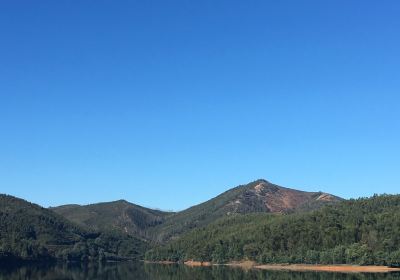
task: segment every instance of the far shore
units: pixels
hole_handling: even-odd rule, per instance
[[[245,269],[277,270],[284,271],[300,271],[330,272],[349,273],[379,273],[400,272],[400,268],[397,268],[385,266],[380,266],[370,265],[366,266],[356,265],[330,265],[308,264],[258,264],[254,262],[250,261],[234,262],[226,264],[216,264],[209,262],[203,262],[190,260],[183,263],[185,265],[193,267],[206,267],[222,265],[223,266],[239,267]],[[147,263],[168,264],[177,264],[177,262],[165,261],[160,261],[158,262],[149,262]]]
[[[308,264],[257,264],[248,260],[243,262],[237,262],[226,264],[229,266],[241,267],[245,269],[251,269],[274,270],[297,271],[310,271],[329,272],[352,273],[381,273],[396,272],[400,272],[400,268],[394,268],[386,266],[378,266],[370,265],[366,266],[356,265],[322,265],[314,264],[316,265]]]

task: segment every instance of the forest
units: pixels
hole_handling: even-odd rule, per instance
[[[148,248],[147,242],[132,236],[115,231],[104,231],[100,232],[91,230],[72,223],[66,219],[54,212],[23,200],[7,195],[0,195],[0,262],[43,261],[49,261],[62,260],[66,261],[115,260],[131,259],[136,260],[142,259],[144,251]]]
[[[282,213],[234,213],[226,214],[209,223],[202,225],[193,220],[191,225],[198,225],[168,241],[147,240],[137,235],[124,233],[117,223],[114,229],[113,224],[100,230],[76,223],[51,210],[8,195],[0,195],[0,262],[41,261],[45,260],[74,262],[136,260],[185,262],[189,260],[219,263],[248,260],[260,263],[348,264],[371,265],[387,265],[400,268],[400,195],[376,195],[372,197],[349,200],[326,205],[314,210]],[[175,219],[176,228],[183,228],[189,219]],[[114,204],[115,209],[126,209],[120,203]],[[147,224],[139,220],[136,225]]]
[[[400,267],[400,195],[376,195],[372,197],[346,201],[309,212],[283,215],[277,214],[239,214],[221,219],[207,226],[195,229],[180,238],[165,245],[149,250],[146,254],[146,259],[150,261],[168,261],[181,262],[189,260],[204,261],[210,261],[214,263],[225,263],[234,261],[251,260],[260,263],[292,263],[325,264],[387,265],[396,267]]]

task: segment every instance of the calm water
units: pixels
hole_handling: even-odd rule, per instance
[[[117,280],[150,279],[155,280],[159,279],[166,280],[207,280],[211,279],[222,280],[262,279],[279,280],[286,280],[290,279],[301,280],[305,279],[318,280],[344,280],[357,279],[361,280],[384,279],[389,280],[396,279],[400,279],[400,274],[352,274],[320,273],[308,272],[304,273],[292,272],[276,272],[252,270],[246,271],[240,269],[224,267],[193,268],[175,265],[165,265],[134,263],[121,263],[117,264],[95,265],[80,266],[74,265],[40,266],[27,266],[16,268],[0,267],[0,280],[23,280],[35,279],[46,280],[90,280],[94,279],[105,280]]]

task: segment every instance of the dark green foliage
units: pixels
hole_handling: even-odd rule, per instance
[[[400,196],[383,195],[365,199],[352,200],[333,205],[311,212],[286,215],[261,214],[239,215],[221,219],[205,227],[195,229],[179,239],[161,247],[146,252],[146,258],[150,260],[162,260],[183,261],[191,259],[202,261],[211,261],[221,263],[230,261],[247,259],[262,263],[293,263],[356,264],[367,265],[371,264],[399,266],[400,248]]]
[[[328,204],[335,204],[343,199],[330,195],[331,200],[318,200],[316,199],[324,193],[318,192],[304,192],[296,190],[284,188],[262,179],[260,179],[245,185],[241,185],[231,189],[214,198],[203,203],[190,208],[167,217],[164,223],[149,229],[151,238],[160,242],[165,242],[172,240],[185,233],[193,229],[207,225],[221,218],[237,214],[262,213],[267,213],[272,211],[267,206],[267,202],[278,205],[283,208],[282,212],[290,213],[297,212],[303,212],[317,209]],[[291,195],[301,197],[297,202],[293,209],[289,208],[285,209],[284,203],[280,199],[283,192],[290,197]],[[266,190],[259,192],[255,192],[255,186],[263,184]]]
[[[146,238],[148,229],[164,222],[165,218],[174,213],[150,209],[133,204],[124,200],[114,201],[115,202],[100,203],[82,206],[78,205],[67,205],[51,208],[54,211],[71,221],[80,225],[85,226],[97,231],[112,230]]]
[[[84,206],[76,205],[66,205],[50,209],[75,223],[96,230],[102,231],[111,229],[159,243],[166,243],[193,229],[207,225],[223,217],[237,214],[274,212],[275,211],[288,213],[309,211],[323,206],[341,201],[341,198],[319,192],[305,192],[284,188],[270,183],[264,180],[258,180],[248,184],[236,187],[208,201],[177,213],[165,212],[146,208],[121,200],[113,202],[93,204]],[[268,208],[269,204],[273,205],[275,209]],[[256,188],[261,184],[263,188]],[[326,199],[320,199],[323,195]]]
[[[141,240],[127,235],[116,232],[98,232],[90,230],[72,223],[54,212],[23,200],[10,196],[4,195],[0,195],[0,261],[18,261],[47,260],[62,259],[68,261],[84,261],[93,260],[120,259],[124,258],[139,259],[142,257],[142,253],[146,250],[147,244]]]

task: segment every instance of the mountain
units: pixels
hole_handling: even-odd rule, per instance
[[[71,221],[80,225],[89,227],[93,230],[107,231],[113,230],[159,242],[166,242],[179,236],[197,227],[206,225],[224,217],[237,214],[260,213],[271,213],[282,214],[312,210],[341,201],[342,199],[330,194],[319,192],[306,192],[282,187],[261,179],[251,183],[233,188],[210,200],[198,205],[177,213],[167,212],[145,208],[128,202],[124,200],[80,206],[81,205],[65,205],[50,209]]]
[[[236,214],[261,213],[277,213],[282,214],[317,209],[322,206],[336,203],[344,200],[334,195],[321,192],[306,192],[287,188],[276,185],[262,179],[250,183],[233,188],[210,200],[198,205],[166,217],[165,221],[161,224],[153,228],[149,229],[154,239],[163,242],[173,239],[186,232],[197,227],[206,225],[219,219],[228,216]]]
[[[50,209],[71,221],[83,226],[86,226],[94,230],[107,231],[114,230],[123,232],[135,236],[146,237],[148,229],[163,223],[167,217],[174,213],[150,209],[133,204],[123,200],[119,200],[112,202],[100,203],[82,206],[78,205],[67,205],[51,208]]]
[[[62,259],[70,261],[96,259],[109,259],[114,260],[123,258],[136,259],[141,259],[148,245],[143,240],[122,234],[98,232],[76,224],[66,219],[53,211],[49,210],[15,197],[6,195],[0,195],[0,261],[14,261],[49,260]]]
[[[227,216],[206,226],[197,228],[163,246],[146,252],[146,259],[153,261],[210,261],[216,263],[249,260],[261,263],[291,263],[385,265],[400,267],[400,195],[383,195],[366,198],[341,202],[308,212],[293,213],[289,215],[271,215],[263,213]]]
[[[265,180],[259,180],[233,188],[210,200],[180,212],[172,213],[145,208],[122,200],[83,206],[77,205],[68,205],[47,209],[18,198],[0,194],[0,262],[18,261],[59,260],[72,261],[142,259],[146,251],[146,259],[154,261],[184,261],[189,260],[208,261],[222,263],[244,259],[264,263],[333,263],[366,264],[400,266],[400,195],[394,196],[385,195],[364,199],[346,201],[331,194],[320,192],[306,192],[278,186]]]

